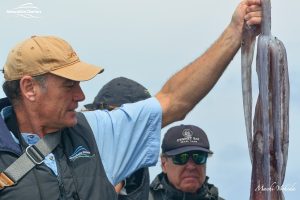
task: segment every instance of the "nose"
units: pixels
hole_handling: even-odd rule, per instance
[[[85,96],[80,86],[79,81],[76,85],[76,88],[75,86],[74,91],[73,100],[77,102],[83,101],[85,98]]]
[[[188,161],[185,166],[186,166],[187,169],[195,169],[196,168],[196,164],[195,163],[192,159],[191,156]]]

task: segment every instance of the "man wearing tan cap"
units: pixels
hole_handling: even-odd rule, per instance
[[[173,76],[154,97],[131,104],[127,104],[111,112],[98,110],[81,113],[74,112],[79,102],[86,99],[80,87],[80,81],[89,80],[103,71],[101,68],[82,62],[68,43],[60,38],[51,36],[35,36],[20,43],[10,51],[4,67],[4,82],[3,89],[13,106],[2,109],[1,114],[10,132],[0,132],[0,194],[1,200],[12,199],[30,200],[35,199],[102,199],[109,200],[118,199],[112,185],[121,181],[140,168],[153,165],[157,162],[159,154],[160,129],[173,122],[184,118],[187,113],[207,94],[217,81],[240,47],[242,28],[245,21],[250,25],[261,24],[260,0],[245,0],[238,5],[230,23],[218,40],[201,56]],[[103,148],[107,153],[103,157],[110,157],[115,160],[106,175],[103,167],[98,148]]]

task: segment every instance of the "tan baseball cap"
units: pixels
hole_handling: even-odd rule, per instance
[[[64,40],[60,38],[53,36],[32,36],[32,37],[18,44],[10,51],[6,62],[4,66],[4,77],[6,81],[19,80],[25,75],[34,76],[45,74],[45,73],[49,73],[72,80],[77,81],[83,81],[91,79],[99,73],[103,72],[102,68],[89,64],[82,62],[79,58],[76,53],[68,43]]]

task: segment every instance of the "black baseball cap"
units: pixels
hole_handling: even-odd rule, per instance
[[[210,154],[214,154],[213,153],[210,149],[210,147],[208,139],[206,133],[200,128],[196,126],[192,125],[181,125],[169,128],[164,137],[162,144],[162,153],[163,153],[170,156],[190,151],[201,151],[206,152]]]
[[[128,103],[132,103],[149,98],[151,97],[151,96],[148,90],[143,86],[135,81],[132,80],[124,77],[119,77],[113,79],[103,86],[100,90],[97,95],[94,99],[93,103],[84,105],[86,106],[84,107],[90,110],[101,109],[102,109],[106,107],[105,105],[116,107],[120,107],[123,104]]]

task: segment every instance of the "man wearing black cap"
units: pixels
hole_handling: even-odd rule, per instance
[[[94,110],[98,109],[103,110],[112,110],[117,108],[126,103],[132,103],[150,98],[151,96],[149,92],[145,87],[133,80],[123,77],[119,77],[113,79],[104,85],[100,90],[94,99],[93,103],[84,105],[87,110]],[[120,200],[141,199],[139,200],[147,199],[149,192],[149,185],[150,181],[148,168],[142,168],[133,173],[130,177],[126,178],[126,180],[119,183],[115,188],[118,193],[119,193],[118,198]],[[103,160],[103,165],[106,171],[111,167],[109,160]],[[106,152],[100,152],[100,155],[105,155]],[[102,148],[103,151],[107,150]],[[102,158],[106,158],[105,156]]]
[[[165,135],[163,141],[162,145],[161,164],[163,172],[156,176],[150,187],[150,193],[149,200],[177,199],[194,200],[223,200],[218,195],[218,190],[214,185],[207,182],[208,178],[206,175],[206,165],[207,157],[214,153],[210,150],[209,142],[207,136],[203,130],[196,126],[190,125],[181,125],[170,128]]]
[[[98,93],[94,99],[93,103],[89,104],[86,104],[84,107],[89,110],[104,109],[111,110],[116,107],[120,107],[123,104],[128,103],[132,103],[150,98],[151,96],[147,89],[140,84],[130,79],[123,77],[119,77],[114,79],[113,79],[103,86]]]

